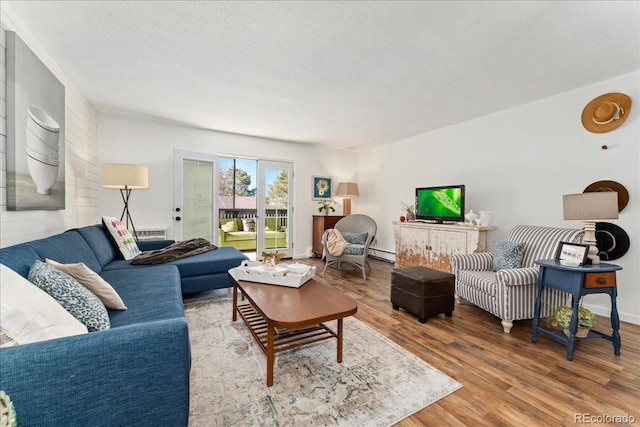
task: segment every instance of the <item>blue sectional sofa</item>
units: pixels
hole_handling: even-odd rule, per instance
[[[101,224],[74,229],[49,237],[0,249],[0,262],[25,277],[36,260],[52,259],[61,263],[83,262],[113,286],[128,307],[126,311],[108,310],[111,328],[106,330],[0,349],[0,388],[10,396],[14,404],[20,426],[122,426],[126,425],[155,426],[187,426],[189,406],[190,342],[182,302],[182,294],[230,286],[227,270],[240,264],[247,257],[233,248],[222,248],[162,265],[134,265],[120,258]],[[173,241],[141,242],[140,250],[153,250]]]

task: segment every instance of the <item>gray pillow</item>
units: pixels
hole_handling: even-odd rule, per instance
[[[505,241],[503,242],[495,242],[494,247],[493,267],[493,271],[498,271],[502,269],[521,268],[524,254],[525,243],[521,243]]]
[[[341,233],[343,237],[348,243],[352,244],[365,245],[368,237],[368,233],[366,232],[360,233],[348,232],[344,232],[342,233]]]

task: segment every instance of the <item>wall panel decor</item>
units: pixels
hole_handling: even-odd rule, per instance
[[[65,208],[65,87],[20,38],[14,31],[6,31],[7,85],[7,209],[11,211],[20,210],[57,210]]]

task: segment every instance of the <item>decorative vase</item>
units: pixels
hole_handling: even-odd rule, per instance
[[[262,262],[265,269],[274,269],[276,265],[276,261],[275,258],[271,257],[267,257],[269,258],[264,258]]]
[[[406,216],[406,220],[409,221],[415,221],[416,217],[414,212],[411,212],[407,211]]]
[[[478,215],[472,210],[470,210],[466,215],[465,213],[465,218],[470,224],[474,224],[474,222],[478,217]]]
[[[479,218],[483,226],[489,226],[491,221],[491,211],[480,211],[479,214]]]

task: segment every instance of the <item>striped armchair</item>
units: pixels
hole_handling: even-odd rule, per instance
[[[534,318],[534,304],[537,291],[538,267],[534,262],[540,259],[549,259],[554,257],[558,242],[563,241],[578,243],[582,241],[582,230],[534,226],[520,225],[513,228],[507,241],[525,243],[524,256],[521,268],[503,269],[496,272],[492,271],[493,265],[493,253],[479,253],[451,255],[450,262],[455,279],[456,301],[462,298],[500,318],[505,333],[510,333],[514,320],[529,319]],[[567,294],[553,289],[544,289],[541,317],[550,315],[555,307],[566,303]]]

